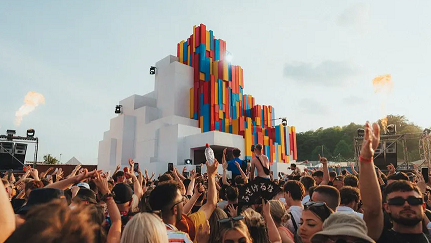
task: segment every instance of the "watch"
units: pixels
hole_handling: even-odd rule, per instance
[[[108,198],[113,198],[115,195],[115,193],[111,192],[113,193],[107,193],[103,195],[100,199],[101,201],[105,201],[105,203]]]

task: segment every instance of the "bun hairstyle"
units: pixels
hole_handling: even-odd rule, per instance
[[[271,200],[269,201],[270,205],[270,212],[273,219],[277,226],[278,225],[285,224],[290,218],[290,216],[285,208],[285,206],[278,200]]]
[[[243,214],[245,222],[248,228],[248,230],[253,240],[253,242],[266,243],[270,243],[268,234],[267,229],[266,223],[262,215],[258,213],[254,210],[250,208],[248,208],[241,214]]]

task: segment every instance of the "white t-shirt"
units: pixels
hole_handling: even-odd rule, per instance
[[[361,218],[362,220],[363,218],[363,214],[355,211],[351,208],[346,206],[338,206],[337,208],[337,212],[343,213],[347,213],[348,215],[348,213],[355,214]]]
[[[288,211],[290,213],[291,217],[293,217],[297,228],[299,227],[300,220],[303,209],[303,206],[291,206]],[[295,234],[295,227],[294,227],[292,218],[290,219],[288,220],[285,226],[286,227],[294,234]]]
[[[228,205],[228,201],[222,201],[217,203],[217,207],[218,207],[222,209],[226,209],[224,208]]]
[[[305,197],[304,195],[304,199],[303,197],[301,204],[302,203],[303,206],[306,202],[310,201],[310,197],[308,193]]]

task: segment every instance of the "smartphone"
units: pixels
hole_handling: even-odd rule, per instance
[[[188,178],[190,173],[185,171],[184,173],[183,171],[183,176],[187,178]]]
[[[201,165],[197,165],[196,168],[196,173],[199,175],[201,175]]]
[[[134,166],[134,171],[137,172],[138,172],[139,168],[139,163],[135,163]]]
[[[429,179],[429,168],[427,167],[422,167],[422,175],[424,179],[425,183],[428,183]]]
[[[52,180],[54,184],[56,181],[57,181],[56,176],[57,175],[52,175]]]
[[[168,171],[173,171],[174,170],[173,165],[173,163],[168,163]]]

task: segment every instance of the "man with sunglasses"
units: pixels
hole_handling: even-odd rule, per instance
[[[422,222],[424,218],[424,212],[425,206],[419,188],[410,182],[402,180],[391,184],[385,190],[386,196],[386,200],[384,204],[384,208],[394,223],[392,229],[384,229],[384,223],[383,212],[381,208],[382,202],[382,196],[373,161],[374,152],[379,143],[380,137],[380,128],[375,122],[372,127],[367,121],[365,128],[365,134],[359,158],[360,168],[360,176],[359,178],[361,187],[360,191],[364,209],[364,220],[368,228],[368,235],[378,242],[403,242],[430,243],[429,235],[423,233]]]

